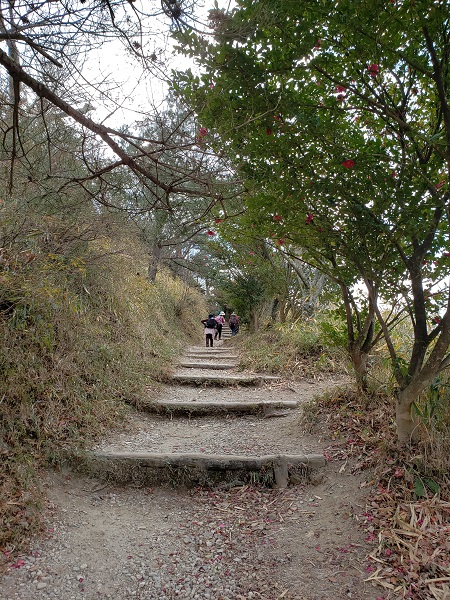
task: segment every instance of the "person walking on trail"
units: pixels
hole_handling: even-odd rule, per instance
[[[237,334],[239,330],[239,318],[234,312],[230,315],[229,322],[229,326],[231,330],[231,335],[233,336]]]
[[[201,321],[204,326],[205,339],[206,343],[206,347],[213,347],[213,337],[216,330],[217,324],[213,314],[209,314],[208,319],[204,319]]]
[[[225,322],[225,314],[222,310],[215,318],[215,319],[217,323],[217,329],[215,333],[214,338],[216,340],[221,340],[222,331],[223,325]]]

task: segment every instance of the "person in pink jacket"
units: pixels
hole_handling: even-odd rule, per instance
[[[215,318],[215,319],[217,323],[217,328],[214,337],[215,340],[221,340],[222,330],[223,325],[225,322],[225,314],[222,310]]]

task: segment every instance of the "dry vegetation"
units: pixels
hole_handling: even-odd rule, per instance
[[[326,373],[347,374],[350,368],[347,356],[341,348],[331,346],[323,343],[323,336],[315,321],[311,321],[300,325],[275,327],[259,332],[254,336],[248,335],[235,338],[242,352],[241,363],[242,368],[274,374],[280,374],[286,377],[296,378],[306,376],[310,377]]]
[[[196,317],[204,312],[203,297],[167,273],[161,273],[152,286],[145,277],[145,249],[127,239],[127,254],[116,251],[123,247],[119,240],[102,235],[91,241],[63,242],[64,223],[52,217],[52,244],[31,242],[29,237],[22,237],[22,243],[12,243],[0,251],[0,424],[0,550],[5,558],[22,546],[40,526],[39,515],[42,499],[39,487],[39,471],[46,466],[60,464],[71,452],[82,452],[85,443],[116,424],[127,410],[127,403],[137,403],[147,385],[155,385],[167,377],[173,357],[188,340],[188,332],[198,330]],[[183,326],[176,331],[173,324],[175,320]]]
[[[382,589],[379,600],[410,598],[417,600],[447,600],[450,596],[450,479],[448,474],[450,465],[450,419],[448,398],[449,380],[445,375],[437,380],[417,406],[423,432],[423,441],[418,447],[406,449],[398,446],[396,442],[392,383],[386,361],[381,348],[372,367],[372,392],[364,397],[350,385],[337,390],[328,396],[318,398],[306,407],[299,428],[306,428],[312,432],[320,432],[329,442],[328,459],[341,462],[341,469],[367,470],[368,478],[369,501],[365,519],[366,539],[374,545],[368,557],[367,579],[374,580]],[[321,368],[323,363],[331,365],[335,373],[345,365],[339,352],[318,346],[319,336],[309,329],[301,342],[304,330],[276,331],[235,341],[245,353],[243,362],[254,369],[285,373],[287,364],[293,377],[300,377],[330,370]],[[399,340],[405,340],[405,336],[399,334]]]

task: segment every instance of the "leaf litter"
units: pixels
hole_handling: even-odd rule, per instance
[[[387,397],[377,397],[362,409],[361,400],[348,391],[335,396],[316,401],[315,409],[331,435],[333,442],[325,453],[329,460],[342,460],[341,472],[346,469],[349,459],[356,460],[353,470],[373,469],[375,477],[364,485],[370,487],[368,509],[363,518],[367,533],[366,541],[377,545],[367,556],[366,581],[381,587],[385,593],[376,600],[385,600],[409,598],[416,600],[450,600],[450,501],[447,487],[440,488],[434,481],[419,475],[413,458],[396,445],[394,421],[386,419],[386,415],[392,414],[392,401]],[[429,495],[430,490],[438,493]]]

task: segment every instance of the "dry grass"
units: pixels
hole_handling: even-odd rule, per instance
[[[80,255],[37,251],[28,257],[21,251],[9,250],[0,266],[0,438],[0,550],[6,558],[26,543],[31,534],[38,530],[42,498],[39,483],[39,469],[63,462],[71,452],[82,450],[86,443],[120,422],[129,403],[137,404],[147,387],[168,378],[172,360],[182,345],[188,342],[188,332],[198,330],[198,318],[205,310],[203,298],[166,273],[160,274],[153,286],[138,272],[146,272],[139,258],[143,250],[136,247],[136,255],[111,254],[111,242],[105,239],[85,246]]]
[[[349,367],[347,357],[341,349],[324,346],[321,342],[321,332],[314,321],[304,324],[291,326],[281,326],[252,335],[248,334],[239,336],[235,338],[241,354],[240,364],[242,368],[258,372],[282,375],[293,379],[327,373],[333,373],[348,374]]]

